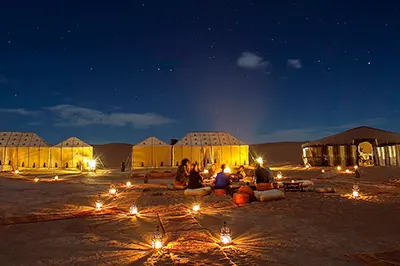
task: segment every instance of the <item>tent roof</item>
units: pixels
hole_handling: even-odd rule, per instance
[[[170,145],[153,136],[152,136],[136,144],[135,146],[170,146]]]
[[[0,132],[0,147],[49,147],[49,144],[36,134],[31,132]]]
[[[71,137],[61,142],[54,146],[52,147],[92,147],[92,146],[84,142],[78,138],[76,137]]]
[[[364,126],[362,126],[345,131],[341,133],[336,134],[317,140],[305,143],[303,147],[311,146],[326,145],[352,144],[363,141],[377,141],[378,145],[385,144],[395,144],[400,143],[400,134],[383,130],[378,129]]]
[[[220,146],[241,145],[247,145],[230,134],[225,132],[191,132],[186,135],[173,146]]]

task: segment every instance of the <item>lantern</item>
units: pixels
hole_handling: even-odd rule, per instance
[[[157,229],[156,230],[153,234],[152,239],[152,248],[154,249],[158,249],[162,248],[163,244],[163,234],[161,233],[159,229],[159,225],[157,225]]]
[[[35,177],[34,180],[34,182],[37,182],[35,183],[39,182],[39,178],[37,177]]]
[[[227,245],[231,243],[232,239],[231,238],[231,234],[229,226],[228,228],[225,221],[224,224],[222,228],[221,227],[220,236],[220,240],[223,245]]]
[[[109,194],[112,196],[116,196],[117,192],[117,190],[114,184],[111,184],[109,190]]]
[[[263,164],[263,158],[260,157],[259,156],[256,160],[257,163],[261,165]]]
[[[359,189],[358,185],[353,185],[353,189],[352,194],[353,198],[358,198],[359,196]]]
[[[354,165],[354,169],[358,169],[358,165]]]
[[[310,168],[310,165],[308,164],[306,164],[305,168],[308,169]]]
[[[346,173],[350,173],[350,170],[348,169],[345,170]]]
[[[196,212],[200,210],[200,204],[195,204],[192,209],[195,213]]]
[[[19,174],[19,170],[15,170],[15,174]]]
[[[290,181],[293,183],[296,181],[292,180]]]
[[[231,173],[231,168],[230,170],[229,166],[226,166],[224,170],[224,173]]]
[[[341,169],[341,166],[337,166],[337,170],[340,171],[341,171],[342,167]]]
[[[202,172],[206,174],[210,172],[206,169]]]
[[[96,170],[96,166],[97,164],[96,160],[90,160],[89,163],[89,170],[93,171]]]
[[[126,183],[126,187],[128,187],[128,188],[132,186],[131,182],[128,180]]]
[[[100,210],[102,208],[103,204],[101,200],[101,194],[100,196],[99,194],[98,199],[95,204],[96,208],[96,210]]]
[[[58,181],[59,179],[58,175],[57,174],[54,178],[54,181]]]
[[[282,172],[279,171],[277,174],[277,179],[279,179],[279,180],[283,178],[283,176]]]
[[[321,172],[324,173],[325,173],[325,169],[322,169]]]
[[[130,208],[130,212],[129,210],[130,215],[136,215],[138,214],[138,210],[137,207],[134,202],[133,202]]]

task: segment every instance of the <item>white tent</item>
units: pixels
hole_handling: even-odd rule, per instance
[[[89,169],[89,163],[93,158],[93,147],[76,137],[71,137],[56,145],[51,148],[51,164],[53,168],[76,168]]]

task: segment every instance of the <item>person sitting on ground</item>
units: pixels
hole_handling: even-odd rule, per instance
[[[215,184],[214,188],[217,189],[228,189],[230,185],[230,175],[224,172],[226,165],[222,163],[221,168],[222,171],[218,173],[215,179],[214,184]]]
[[[200,171],[199,167],[197,163],[196,162],[193,166],[191,171],[190,172],[188,184],[187,188],[190,189],[197,189],[203,187],[202,182],[202,176],[200,175]]]
[[[212,164],[208,172],[208,176],[211,180],[211,178],[215,178],[215,177],[217,173],[216,165],[214,164]]]
[[[255,174],[256,180],[256,184],[263,183],[273,183],[274,181],[272,171],[267,167],[263,167],[262,165],[258,164],[256,166]]]
[[[181,161],[181,165],[178,167],[176,175],[174,182],[174,186],[181,186],[186,187],[188,181],[189,173],[189,169],[190,163],[189,159],[186,158]]]
[[[243,165],[239,166],[239,168],[237,173],[236,175],[240,178],[238,179],[242,179],[246,177],[246,174],[244,170],[245,169]]]

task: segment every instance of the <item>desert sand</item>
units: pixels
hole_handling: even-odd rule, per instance
[[[234,205],[231,197],[210,195],[200,199],[185,197],[182,191],[166,191],[165,184],[171,183],[171,179],[151,180],[145,185],[142,178],[132,179],[133,186],[129,188],[123,187],[130,174],[116,171],[100,171],[95,174],[70,174],[59,175],[59,181],[52,181],[53,175],[42,174],[38,183],[33,182],[33,176],[4,175],[0,180],[0,265],[399,265],[400,261],[400,181],[400,168],[385,167],[361,168],[361,179],[356,179],[354,175],[327,168],[325,173],[321,173],[321,168],[303,169],[292,165],[279,168],[273,168],[274,172],[281,171],[287,180],[310,179],[316,183],[336,186],[337,193],[323,194],[311,192],[286,192],[286,199],[268,202],[256,202],[242,206]],[[165,232],[165,247],[158,252],[151,248],[151,236],[159,222]],[[232,231],[233,244],[227,247],[221,247],[218,238],[220,228],[225,220]],[[354,182],[360,185],[361,198],[357,200],[350,197],[351,189]],[[140,212],[137,218],[127,215],[132,201],[136,202]],[[118,194],[115,198],[107,194],[110,183],[117,184]],[[94,206],[100,193],[105,209],[95,212]],[[201,211],[195,214],[190,210],[194,202],[201,202]]]

